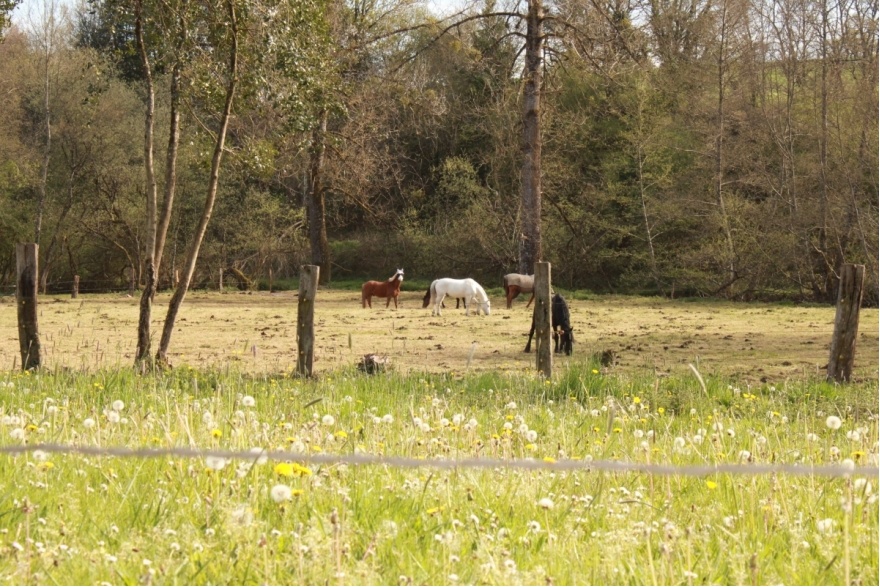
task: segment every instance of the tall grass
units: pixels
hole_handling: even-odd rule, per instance
[[[271,584],[627,584],[833,584],[878,582],[877,479],[768,476],[657,477],[634,473],[419,468],[263,463],[258,458],[240,462],[175,458],[129,459],[37,453],[0,457],[0,578],[4,584],[188,583]],[[383,454],[425,459],[474,457],[632,461],[686,465],[719,463],[878,464],[876,382],[845,388],[808,380],[750,386],[707,375],[705,391],[695,378],[610,375],[592,358],[545,381],[532,372],[362,375],[347,369],[308,381],[279,375],[181,369],[145,378],[123,369],[83,373],[0,373],[0,445],[59,443],[89,446],[132,446],[291,450],[308,454]]]

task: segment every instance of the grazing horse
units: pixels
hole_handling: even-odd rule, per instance
[[[396,273],[390,278],[384,282],[376,281],[367,281],[362,286],[362,304],[363,308],[372,307],[371,302],[372,296],[387,298],[386,303],[386,309],[393,297],[396,309],[398,306],[398,298],[402,281],[404,276],[404,269],[397,269]]]
[[[423,298],[423,308],[427,308],[430,305],[431,295],[430,285]],[[456,298],[456,309],[459,309],[460,303],[465,300],[462,298]],[[441,304],[444,309],[446,304]]]
[[[534,299],[534,275],[524,275],[515,273],[511,273],[503,276],[503,287],[506,297],[508,310],[512,307],[512,301],[521,293],[531,293],[532,295],[527,304],[527,309]]]
[[[573,329],[570,323],[570,313],[565,299],[559,294],[555,294],[552,299],[551,308],[551,319],[553,331],[554,347],[554,353],[563,352],[567,355],[571,355],[573,350]],[[526,353],[530,352],[532,339],[535,329],[534,314],[527,344],[524,350]]]
[[[449,278],[442,278],[433,281],[430,287],[431,300],[434,307],[432,315],[440,315],[443,299],[448,295],[458,298],[463,298],[466,310],[465,315],[469,315],[471,302],[476,302],[479,306],[476,312],[478,316],[481,309],[486,315],[490,315],[490,301],[484,289],[475,280],[468,278],[461,280]]]

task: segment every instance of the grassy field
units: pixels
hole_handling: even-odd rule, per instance
[[[688,371],[688,362],[697,365],[703,373],[729,376],[745,382],[780,381],[824,374],[833,329],[834,307],[734,303],[609,296],[581,299],[568,295],[576,341],[573,358],[558,358],[557,365],[580,361],[609,350],[617,356],[616,370],[626,372],[676,373]],[[316,302],[316,372],[330,371],[355,364],[366,352],[387,355],[397,372],[453,372],[497,370],[515,372],[534,368],[534,356],[522,353],[532,317],[521,296],[508,311],[499,291],[489,290],[493,305],[491,316],[466,316],[450,307],[438,318],[420,306],[423,292],[402,292],[398,310],[384,308],[384,301],[376,299],[372,309],[361,309],[360,292],[322,289]],[[193,292],[186,299],[171,343],[170,356],[174,365],[268,373],[291,372],[295,366],[295,324],[297,308],[296,292],[242,294]],[[65,295],[40,298],[40,323],[46,366],[85,369],[128,367],[133,361],[138,300],[118,295],[101,295],[72,300]],[[862,310],[855,377],[876,380],[878,369],[878,310]],[[19,362],[14,298],[0,299],[0,365],[10,369]],[[154,309],[154,333],[161,327],[169,296],[161,293]]]
[[[212,448],[256,452],[247,460],[167,456],[142,459],[36,452],[0,455],[0,584],[863,584],[879,582],[877,477],[714,474],[698,476],[553,470],[552,461],[661,463],[675,465],[878,465],[877,310],[864,311],[855,384],[832,386],[815,377],[826,359],[833,308],[608,298],[571,300],[577,339],[574,357],[559,359],[553,379],[543,381],[533,373],[534,357],[521,353],[529,321],[524,302],[468,319],[452,309],[432,318],[415,292],[406,293],[400,310],[362,310],[353,292],[327,291],[318,302],[318,378],[292,378],[294,295],[195,294],[187,300],[173,344],[175,370],[139,377],[129,367],[137,303],[128,298],[40,299],[47,369],[33,374],[11,370],[16,350],[13,304],[0,302],[0,352],[10,371],[0,371],[0,447],[54,443],[90,447]],[[262,461],[260,450],[284,450],[306,455],[380,455],[422,459],[486,458],[547,461],[547,470],[370,466]],[[352,365],[366,352],[389,354],[394,370],[377,376],[360,375]],[[604,349],[616,352],[618,363],[605,368],[594,357]],[[687,363],[700,367],[706,388],[694,376]]]

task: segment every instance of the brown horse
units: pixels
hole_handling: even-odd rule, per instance
[[[395,308],[398,308],[398,298],[404,274],[404,269],[397,269],[396,273],[390,278],[384,282],[376,281],[367,281],[362,286],[362,304],[363,308],[372,307],[370,299],[374,296],[387,298],[386,303],[386,308],[389,306],[392,297],[395,303]]]
[[[532,295],[527,304],[527,309],[534,299],[534,276],[512,273],[503,276],[503,288],[505,292],[508,309],[512,307],[512,301],[521,293],[531,293]]]

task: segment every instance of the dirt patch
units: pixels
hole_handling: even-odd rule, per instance
[[[824,373],[833,326],[835,308],[672,300],[610,296],[569,301],[576,343],[573,357],[556,356],[558,365],[608,351],[615,361],[609,368],[617,370],[648,369],[666,373],[678,372],[697,362],[703,373],[716,373],[750,380],[796,378]],[[510,311],[496,295],[491,316],[464,316],[464,311],[447,308],[439,318],[422,307],[422,292],[401,292],[399,310],[377,303],[373,309],[361,309],[359,291],[320,290],[316,305],[317,344],[314,367],[319,372],[356,364],[368,353],[389,357],[391,368],[401,371],[520,371],[534,368],[534,354],[522,353],[532,317],[525,300],[516,300]],[[295,368],[296,293],[193,293],[186,297],[172,341],[171,358],[174,365],[207,366],[233,365],[251,371],[291,371]],[[46,366],[81,369],[132,364],[139,299],[101,294],[73,300],[57,296],[40,297],[40,325]],[[878,366],[878,309],[863,309],[857,351],[856,377],[876,379]],[[4,369],[19,365],[14,298],[0,299],[0,355]],[[157,339],[170,294],[159,294],[154,309],[154,332]]]

